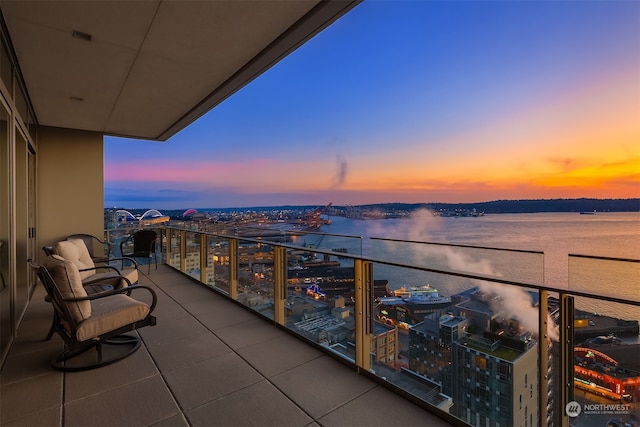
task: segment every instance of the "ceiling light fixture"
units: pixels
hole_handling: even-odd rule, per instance
[[[92,40],[92,36],[90,34],[75,30],[73,30],[72,33],[72,37],[83,40],[87,41],[91,41]]]

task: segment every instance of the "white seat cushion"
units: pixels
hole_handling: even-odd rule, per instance
[[[58,255],[53,255],[46,259],[44,264],[51,275],[55,284],[63,298],[74,298],[84,297],[88,296],[85,290],[78,270],[75,264]],[[89,301],[73,301],[66,304],[75,322],[79,322],[90,317],[92,313],[91,305]]]
[[[54,246],[54,253],[74,263],[79,270],[96,267],[83,240],[79,239],[73,239],[71,240],[58,241]],[[80,274],[81,278],[84,279],[95,274],[96,270],[90,270],[88,271],[81,271]]]
[[[129,285],[126,281],[117,279],[115,280],[109,280],[118,274],[113,270],[101,272],[96,267],[90,255],[85,243],[82,239],[72,239],[57,242],[54,246],[54,253],[74,263],[79,270],[88,269],[92,269],[85,271],[78,271],[85,285],[99,281],[107,282],[115,288],[119,288]],[[138,271],[135,269],[126,269],[121,271],[122,275],[126,277],[131,284],[138,283]]]
[[[125,295],[118,294],[109,296],[91,301],[91,317],[85,320],[78,325],[76,336],[77,341],[85,341],[116,329],[143,319],[149,314],[149,306],[142,302],[136,300]]]

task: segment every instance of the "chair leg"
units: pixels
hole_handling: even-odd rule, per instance
[[[44,340],[46,341],[50,340],[53,336],[55,330],[55,326],[56,320],[55,315],[54,318],[53,317],[52,322],[48,332]]]
[[[141,346],[141,342],[138,337],[127,335],[121,335],[99,342],[90,342],[79,346],[73,349],[67,347],[60,353],[52,358],[51,363],[54,368],[64,371],[79,371],[88,370],[108,365],[123,359],[133,354]],[[96,353],[88,353],[91,349],[96,349]]]
[[[102,363],[103,362],[102,343],[100,342],[99,341],[96,345],[97,356],[98,358],[98,363]]]
[[[54,308],[54,312],[52,316],[52,321],[48,332],[44,340],[44,341],[48,341],[52,338],[55,331],[56,324],[58,324],[59,320],[57,312],[56,312]],[[49,302],[51,301],[47,301],[47,298],[45,298],[45,301]]]

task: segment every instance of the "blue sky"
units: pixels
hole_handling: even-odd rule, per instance
[[[352,204],[394,202],[471,202],[504,199],[593,197],[608,198],[640,197],[640,1],[382,1],[366,1],[199,120],[164,143],[105,138],[105,206],[165,209],[235,207],[293,204]],[[127,159],[120,155],[126,144]]]

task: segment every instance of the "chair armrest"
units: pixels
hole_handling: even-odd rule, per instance
[[[114,257],[116,258],[111,258],[107,261],[105,262],[118,261],[122,261],[122,260],[126,261],[130,261],[133,265],[135,269],[138,269],[138,265],[137,261],[134,260],[136,259],[129,257]]]
[[[151,294],[152,298],[152,302],[149,308],[149,313],[153,312],[156,306],[157,302],[157,296],[154,290],[148,286],[142,285],[131,285],[124,288],[109,290],[89,295],[85,297],[67,298],[63,298],[63,301],[67,302],[84,301],[89,301],[107,297],[118,294],[125,294],[129,295],[133,291],[139,289],[145,290]],[[123,281],[127,279],[123,277]]]
[[[124,246],[129,243],[132,239],[132,237],[130,234],[129,236],[120,242],[119,246],[121,255],[123,252],[124,254],[123,250]]]
[[[105,240],[103,243],[106,246],[107,258],[110,258],[113,251],[113,248],[114,244]]]
[[[118,279],[122,281],[126,282],[126,286],[129,287],[133,285],[133,284],[129,278],[122,274],[115,268],[112,269],[117,270],[119,274],[106,277],[99,277],[92,280],[91,276],[87,278],[83,279],[83,286],[89,286],[87,285],[95,286],[99,286],[104,285],[113,287],[113,283],[114,279]]]
[[[113,270],[119,275],[121,275],[121,271],[117,268],[113,266],[107,265],[97,265],[94,267],[90,267],[82,269],[78,269],[79,272],[82,272],[96,270]]]

